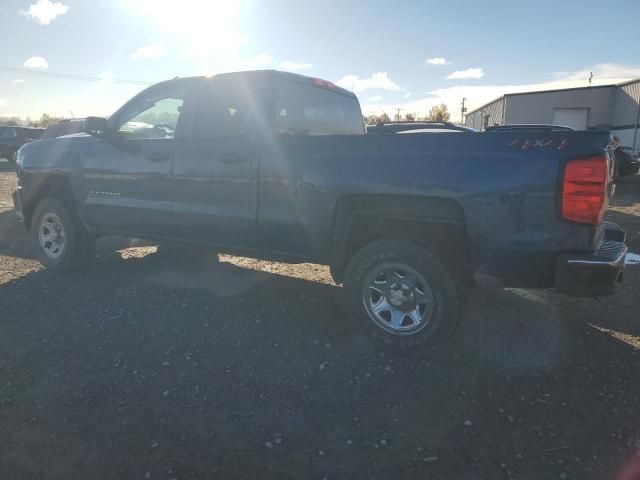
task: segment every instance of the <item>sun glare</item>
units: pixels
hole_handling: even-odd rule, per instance
[[[245,43],[249,39],[239,31],[243,8],[242,2],[232,1],[206,0],[133,0],[125,3],[129,12],[147,18],[162,37],[156,40],[170,44],[173,42],[186,43],[189,48],[191,54],[205,56],[222,52],[228,51]]]

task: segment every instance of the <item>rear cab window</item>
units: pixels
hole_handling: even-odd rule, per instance
[[[355,96],[325,87],[314,85],[309,78],[301,81],[295,80],[284,80],[277,82],[276,92],[275,119],[275,133],[287,135],[364,135],[365,131],[359,103]],[[309,84],[303,81],[309,79]]]

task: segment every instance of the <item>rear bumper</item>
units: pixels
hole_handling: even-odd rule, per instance
[[[557,292],[573,296],[607,296],[613,294],[617,286],[622,280],[625,263],[625,258],[628,248],[625,242],[626,233],[616,224],[606,222],[604,239],[599,249],[591,254],[563,254],[559,255],[556,262],[555,281],[555,288]]]

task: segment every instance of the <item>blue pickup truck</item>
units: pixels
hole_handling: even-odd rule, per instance
[[[208,246],[218,251],[291,262],[313,262],[329,265],[336,283],[343,284],[350,315],[383,345],[402,350],[431,347],[442,342],[454,329],[460,315],[466,288],[470,285],[553,288],[570,295],[610,295],[621,278],[626,250],[624,230],[602,220],[614,187],[610,133],[599,131],[504,130],[492,132],[444,130],[406,132],[402,134],[366,134],[357,97],[328,81],[275,71],[257,71],[168,80],[142,91],[108,118],[86,118],[84,133],[31,143],[20,149],[17,161],[18,187],[14,195],[15,209],[28,228],[37,257],[49,269],[64,270],[81,267],[93,258],[96,236],[114,234]]]

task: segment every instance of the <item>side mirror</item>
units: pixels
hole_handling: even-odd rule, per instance
[[[90,117],[85,118],[83,126],[83,131],[88,134],[97,136],[104,135],[108,132],[109,127],[106,118],[98,117]]]

